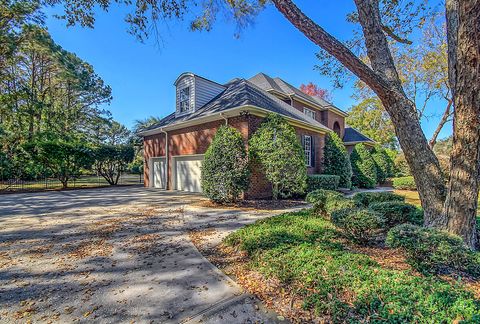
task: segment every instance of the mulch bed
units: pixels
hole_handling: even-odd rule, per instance
[[[218,204],[207,200],[197,202],[194,206],[209,208],[233,209],[256,210],[281,210],[285,209],[292,208],[304,205],[306,208],[307,204],[302,200],[241,200],[235,203],[225,204]]]

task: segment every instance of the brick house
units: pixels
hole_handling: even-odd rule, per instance
[[[322,172],[322,159],[325,136],[328,132],[334,131],[342,138],[349,151],[358,143],[373,145],[373,141],[345,124],[346,113],[325,100],[307,95],[280,78],[272,78],[267,75],[260,73],[249,79],[234,79],[225,84],[220,84],[192,73],[182,73],[174,83],[176,90],[176,110],[158,123],[140,132],[144,142],[144,186],[175,190],[201,192],[200,178],[203,156],[218,128],[222,125],[227,124],[238,129],[244,138],[246,143],[259,126],[263,118],[269,113],[277,113],[283,116],[295,129],[305,151],[308,173],[313,174]],[[271,189],[260,169],[254,167],[251,174],[250,187],[244,196],[251,199],[270,197]]]

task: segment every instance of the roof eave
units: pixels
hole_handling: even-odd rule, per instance
[[[261,117],[267,116],[271,111],[263,108],[251,105],[243,105],[208,115],[199,117],[194,119],[162,126],[149,130],[143,131],[136,134],[143,137],[157,134],[165,131],[169,131],[183,128],[221,119],[238,116],[242,112],[247,111],[254,115]],[[311,130],[320,133],[325,134],[331,130],[324,126],[320,127],[288,116],[282,115],[283,117],[293,125],[301,128]]]

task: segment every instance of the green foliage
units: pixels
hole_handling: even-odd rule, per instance
[[[395,201],[404,202],[405,198],[404,196],[398,195],[391,192],[361,192],[354,195],[353,199],[357,206],[362,207],[369,207],[373,203],[377,203],[391,201]]]
[[[308,193],[306,197],[306,201],[312,204],[315,212],[319,214],[326,215],[327,211],[327,205],[331,205],[333,201],[341,200],[343,196],[341,193],[335,191],[322,189],[318,189]]]
[[[98,174],[102,176],[110,185],[117,185],[121,175],[123,172],[127,171],[129,164],[134,160],[134,148],[130,145],[118,145],[105,144],[95,147],[94,152],[95,162],[94,167]]]
[[[413,205],[400,201],[386,201],[384,202],[371,203],[368,207],[372,210],[380,214],[385,221],[385,227],[390,228],[397,225],[405,223],[409,223],[419,225],[423,224],[423,213],[420,209]]]
[[[248,189],[249,179],[248,160],[244,142],[242,136],[239,131],[232,127],[228,126],[221,126],[218,130],[205,155],[205,159],[202,166],[201,180],[203,193],[211,200],[215,202],[222,203],[233,202],[237,200],[242,191]]]
[[[351,245],[345,246],[341,234],[330,221],[321,218],[309,211],[304,211],[285,214],[258,221],[231,234],[226,238],[226,243],[246,252],[251,258],[248,265],[261,273],[268,279],[275,279],[295,293],[297,300],[303,301],[303,307],[314,312],[318,316],[327,318],[334,323],[449,323],[460,320],[473,322],[479,318],[480,305],[477,299],[460,284],[452,283],[432,276],[422,277],[409,270],[402,270],[383,267],[368,256],[357,251],[352,251]],[[344,296],[349,296],[347,301]]]
[[[372,157],[375,162],[377,174],[377,181],[381,184],[385,183],[386,179],[393,176],[393,170],[394,166],[393,162],[385,149],[381,147],[377,146],[372,151]]]
[[[340,178],[339,176],[335,175],[326,175],[320,174],[322,175],[307,175],[307,192],[310,192],[319,189],[331,190],[335,190],[338,189]]]
[[[341,229],[348,238],[357,243],[368,244],[376,239],[384,227],[384,220],[380,214],[374,211],[368,209],[350,208],[339,209],[331,213],[332,223]]]
[[[399,154],[395,157],[394,164],[394,171],[395,169],[394,175],[397,177],[402,177],[409,176],[412,174],[408,164],[405,158],[405,156],[403,152]]]
[[[252,160],[258,161],[268,181],[272,183],[273,193],[273,198],[276,199],[280,196],[285,197],[295,193],[303,193],[306,188],[306,166],[304,152],[294,130],[283,117],[277,114],[269,114],[264,120],[257,131],[253,135],[249,143],[250,152]]]
[[[356,144],[350,156],[353,174],[352,180],[352,184],[357,187],[364,188],[374,188],[377,182],[377,170],[375,162],[372,156],[370,151],[362,144]]]
[[[402,177],[394,178],[392,180],[394,189],[405,190],[416,190],[416,184],[414,180],[413,176],[404,176],[406,177]]]
[[[68,185],[68,181],[73,178],[78,177],[82,168],[89,168],[94,163],[92,152],[90,148],[82,143],[73,141],[69,142],[61,140],[39,140],[25,145],[27,151],[30,151],[34,160],[37,164],[42,166],[46,169],[61,182],[65,189]]]
[[[327,134],[325,139],[325,143],[323,159],[323,173],[328,174],[340,176],[339,186],[343,188],[351,188],[352,170],[349,155],[347,151],[343,142],[337,134],[333,132]]]
[[[355,105],[350,108],[348,117],[346,118],[346,122],[351,126],[378,143],[379,144],[384,147],[395,148],[397,144],[396,136],[393,125],[388,114],[385,110],[380,100],[376,97],[366,98],[357,105]]]
[[[405,251],[407,258],[407,262],[420,272],[425,273],[447,273],[453,271],[461,271],[476,277],[480,276],[480,254],[469,250],[464,244],[461,238],[439,230],[427,228],[409,224],[403,224],[395,227],[390,230],[387,236],[387,246],[394,248],[400,248]]]

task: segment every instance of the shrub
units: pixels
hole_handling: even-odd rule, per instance
[[[323,159],[323,172],[326,174],[336,175],[340,177],[339,182],[339,186],[343,188],[351,188],[352,184],[351,182],[352,174],[352,170],[349,155],[343,142],[337,134],[333,132],[331,132],[326,136],[325,143]]]
[[[383,202],[373,203],[369,205],[369,209],[370,209],[381,214],[385,222],[385,227],[390,228],[399,224],[408,223],[420,225],[423,223],[423,215],[422,211],[415,206],[404,202],[398,201],[387,201]]]
[[[335,198],[327,199],[325,206],[326,213],[330,214],[334,212],[335,211],[347,208],[352,208],[356,207],[355,202],[351,199],[342,196],[338,198]]]
[[[350,156],[352,169],[353,172],[352,183],[354,186],[364,188],[374,188],[377,182],[377,169],[374,161],[369,150],[362,144],[356,144]]]
[[[345,208],[332,212],[331,217],[332,221],[337,227],[341,228],[347,237],[358,243],[368,243],[375,239],[382,229],[384,224],[383,219],[380,214],[368,209],[349,208]]]
[[[334,191],[321,189],[318,189],[308,193],[306,197],[306,201],[312,204],[314,211],[318,214],[327,214],[327,208],[326,210],[327,203],[331,203],[331,201],[335,201],[342,198],[342,194]]]
[[[377,174],[377,181],[381,184],[385,183],[387,177],[390,177],[393,163],[390,158],[385,149],[377,146],[373,149],[372,153],[372,157],[375,163]]]
[[[411,175],[411,171],[405,157],[405,156],[403,152],[396,156],[394,161],[395,171],[395,176],[398,177],[410,176]]]
[[[405,253],[407,257],[407,262],[419,271],[425,274],[430,273],[440,274],[456,270],[462,271],[477,277],[480,275],[480,261],[479,254],[471,251],[464,244],[461,238],[442,231],[418,226],[410,224],[402,224],[391,229],[388,233],[386,242],[389,247],[402,249]]]
[[[202,166],[201,180],[203,193],[211,200],[220,203],[232,202],[236,200],[242,191],[248,189],[248,179],[249,175],[247,154],[242,136],[239,131],[232,127],[228,126],[221,126],[218,130],[215,136],[205,154],[205,159]]]
[[[249,142],[251,158],[259,163],[268,181],[272,184],[273,198],[276,199],[280,196],[288,196],[295,193],[305,193],[307,173],[305,155],[294,129],[283,117],[277,114],[269,114],[264,120],[257,131],[253,135]]]
[[[319,189],[331,190],[335,190],[338,189],[340,178],[339,176],[335,175],[329,175],[325,174],[325,175],[321,174],[323,175],[308,175],[307,178],[307,192],[310,192]]]
[[[414,179],[412,176],[407,176],[403,177],[393,178],[392,183],[393,181],[393,186],[395,189],[404,190],[415,190],[417,189],[416,186]]]
[[[354,195],[353,199],[358,207],[368,207],[370,204],[375,203],[390,201],[398,201],[403,202],[406,197],[389,192],[362,192]]]

